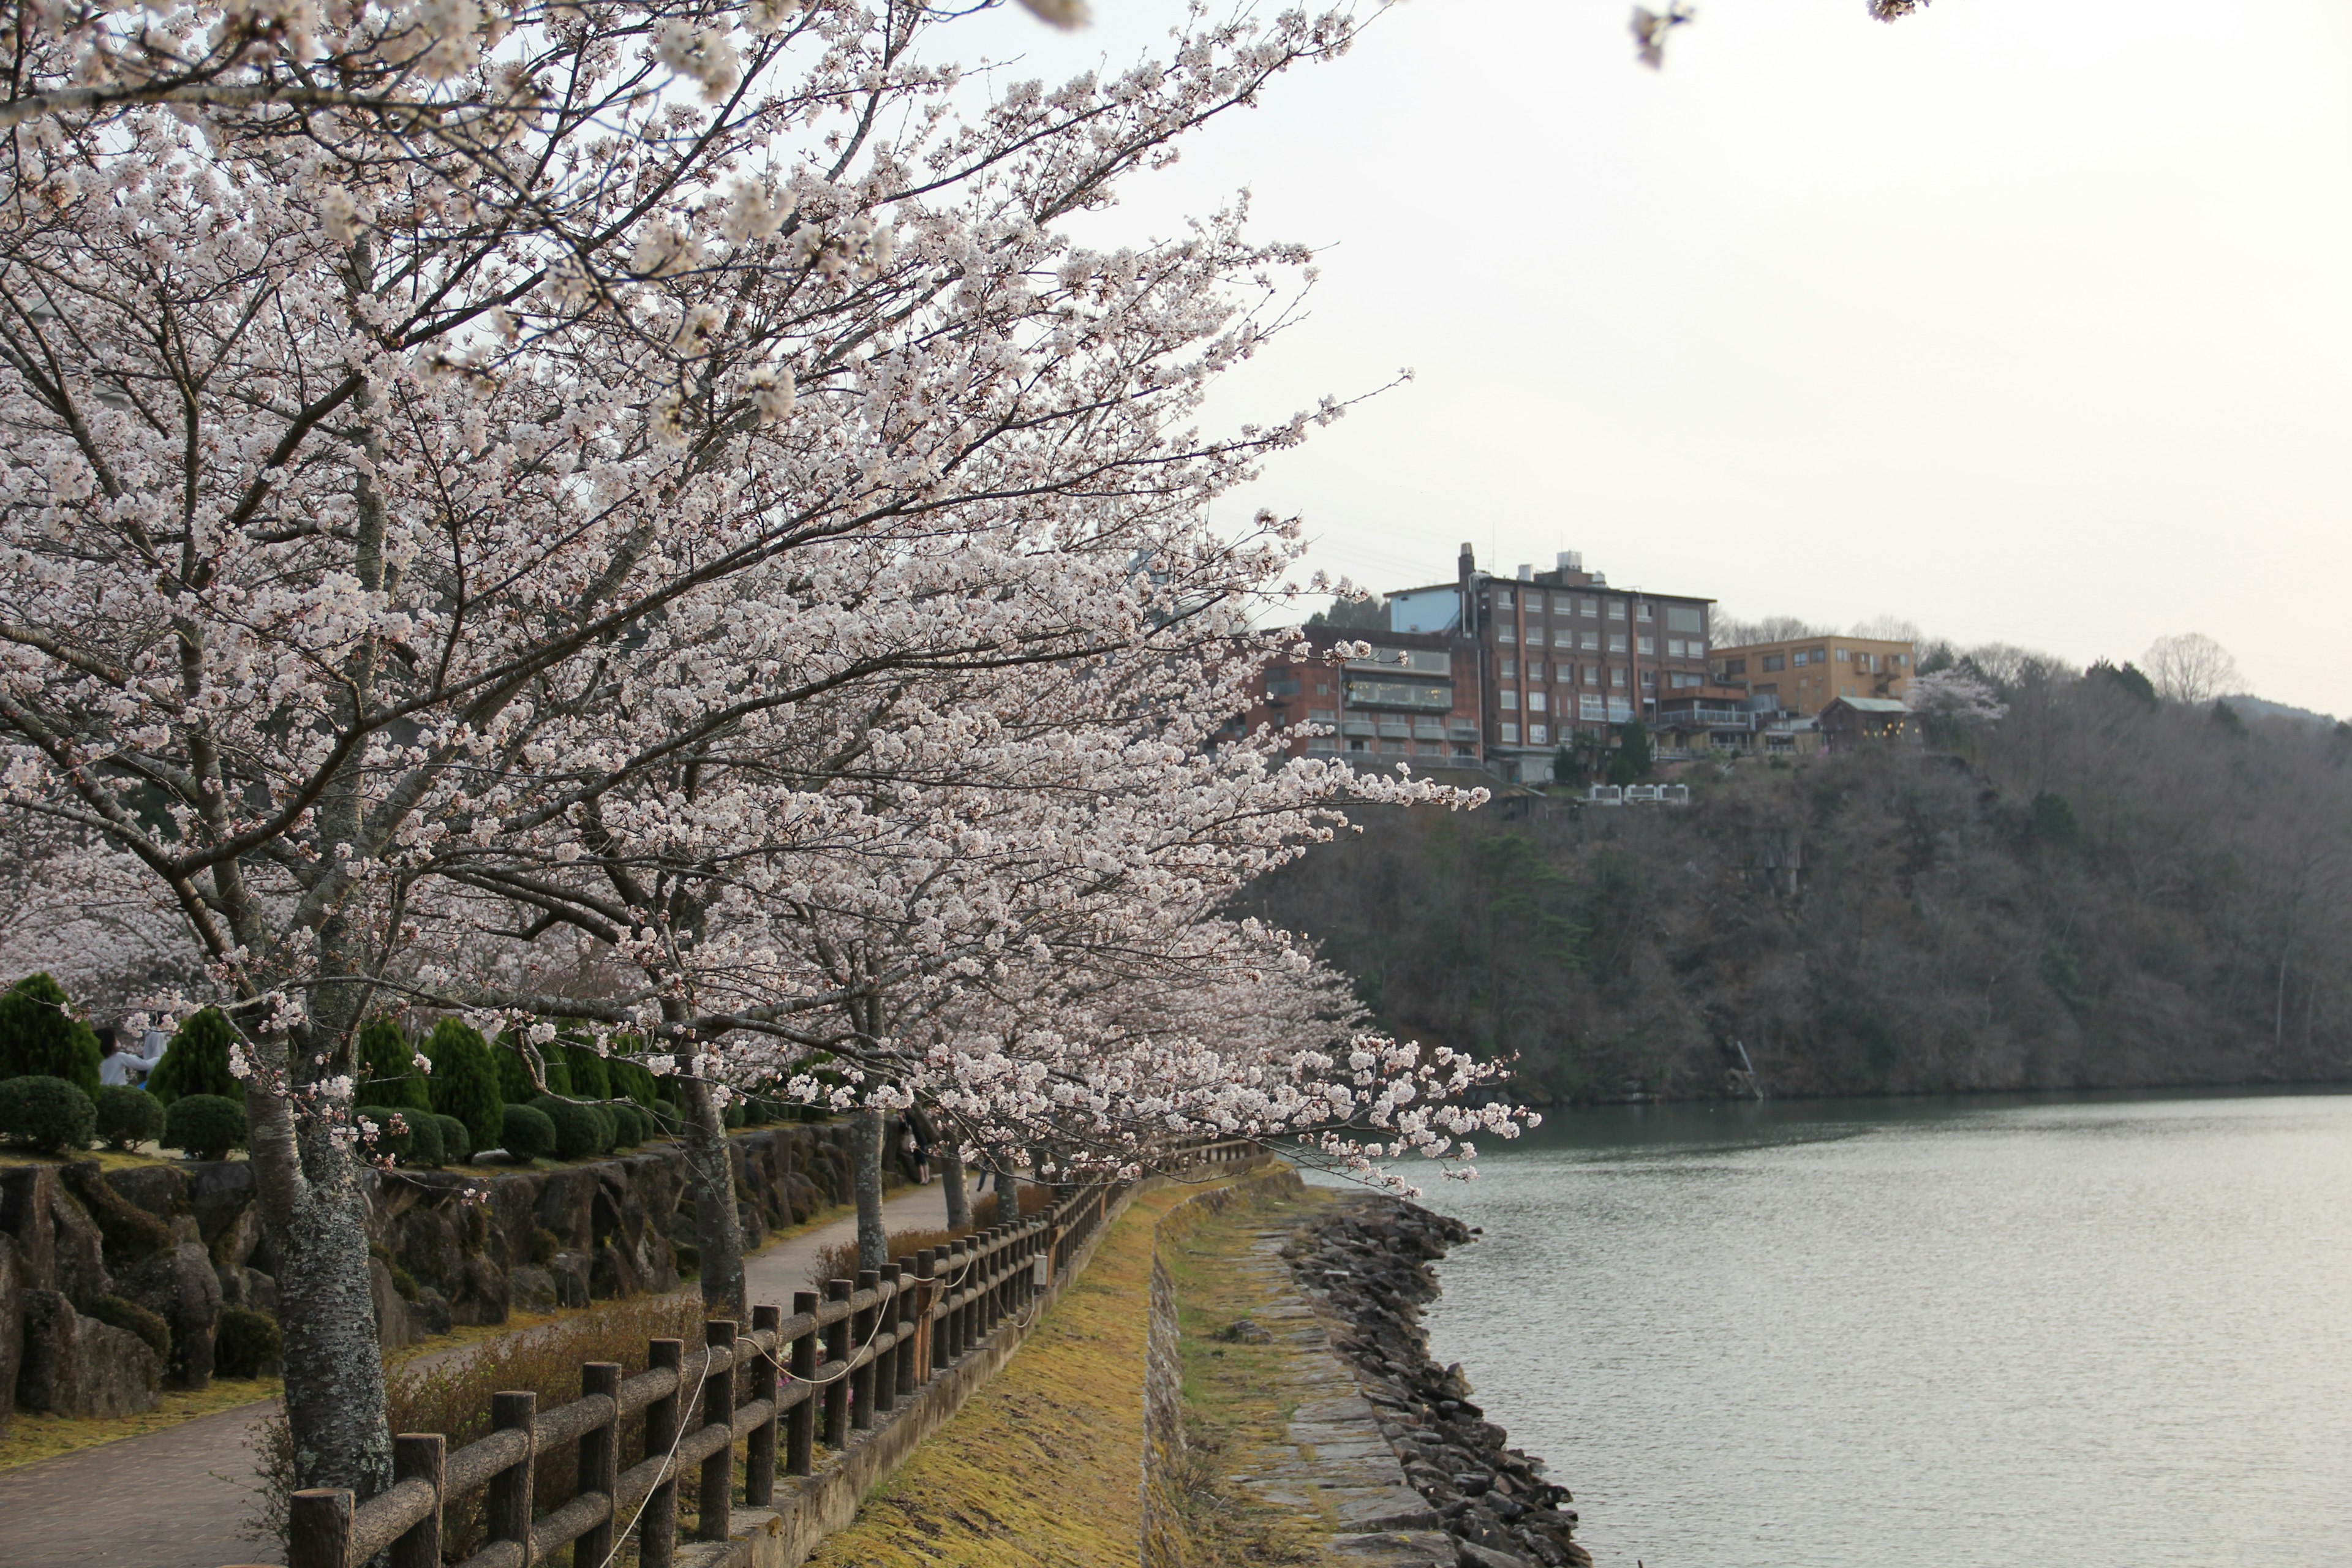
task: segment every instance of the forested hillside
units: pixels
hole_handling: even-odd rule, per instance
[[[1246,890],[1246,910],[1319,939],[1385,1026],[1426,1042],[1520,1056],[1520,1092],[1539,1100],[1738,1092],[1741,1044],[1771,1094],[2352,1080],[2352,728],[2244,718],[2225,705],[2160,703],[2128,668],[2084,675],[2030,668],[2004,687],[2008,712],[1989,727],[1941,734],[1930,750],[1685,766],[1688,808],[1570,808],[1562,801],[1500,802],[1472,816],[1389,813]]]

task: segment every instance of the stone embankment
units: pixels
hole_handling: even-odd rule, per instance
[[[1281,1249],[1299,1287],[1332,1318],[1331,1345],[1350,1368],[1409,1483],[1427,1500],[1454,1543],[1460,1568],[1591,1568],[1591,1558],[1571,1537],[1577,1517],[1568,1489],[1542,1479],[1542,1462],[1507,1446],[1506,1430],[1484,1418],[1459,1365],[1441,1369],[1430,1360],[1420,1309],[1440,1292],[1431,1263],[1475,1234],[1458,1222],[1398,1199],[1361,1197],[1335,1205],[1305,1224]]]
[[[154,1408],[161,1385],[202,1389],[212,1375],[215,1331],[224,1306],[276,1317],[275,1253],[255,1203],[251,1167],[243,1162],[161,1163],[105,1170],[95,1161],[0,1166],[0,1428],[15,1405],[62,1415],[110,1416]],[[369,1231],[378,1337],[388,1350],[463,1325],[504,1324],[512,1314],[673,1289],[694,1266],[694,1206],[679,1145],[662,1143],[638,1152],[562,1167],[373,1172]],[[745,1248],[852,1196],[852,1136],[846,1124],[797,1124],[741,1131],[730,1138]],[[127,1320],[124,1303],[159,1320],[166,1342],[159,1348],[105,1319]]]

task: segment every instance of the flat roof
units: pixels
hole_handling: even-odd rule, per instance
[[[1844,705],[1858,711],[1869,713],[1907,713],[1911,710],[1906,703],[1892,700],[1841,697],[1833,700],[1828,706]]]
[[[1876,638],[1830,633],[1810,635],[1765,642],[1731,645],[1717,645],[1711,648],[1711,654],[1737,654],[1763,650],[1835,644],[1911,649],[1916,645],[1906,639]]]

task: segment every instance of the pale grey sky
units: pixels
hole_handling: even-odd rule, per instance
[[[1312,563],[1380,588],[1449,578],[1460,540],[1499,571],[1572,547],[1616,583],[1712,595],[1743,616],[1784,612],[1837,624],[1889,612],[1955,638],[2037,645],[2077,660],[2136,658],[2160,634],[2200,630],[2230,647],[2262,695],[2341,713],[2352,553],[2352,4],[2337,0],[1947,0],[1894,26],[1870,21],[1862,0],[1705,0],[1655,75],[1633,65],[1623,0],[1408,0],[1343,60],[1281,80],[1260,110],[1229,120],[1132,199],[1120,222],[1154,232],[1247,184],[1261,233],[1324,247],[1311,319],[1235,380],[1219,405],[1229,418],[1276,416],[1413,367],[1418,376],[1279,460],[1235,506],[1301,512],[1318,542]],[[1015,11],[972,19],[967,44],[1057,81],[1106,55],[1121,61],[1181,14],[1172,0],[1101,0],[1095,29],[1057,37]]]

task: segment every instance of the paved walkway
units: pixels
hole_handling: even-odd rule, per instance
[[[245,1519],[257,1511],[258,1471],[252,1444],[274,1401],[222,1412],[147,1435],[0,1472],[0,1563],[11,1568],[221,1568],[227,1564],[282,1563],[275,1543],[264,1548],[242,1538]],[[855,1237],[854,1215],[764,1248],[745,1260],[750,1299],[789,1306],[793,1290],[809,1289],[808,1274],[821,1247]],[[886,1220],[892,1229],[945,1226],[945,1188],[937,1184],[904,1190],[885,1203]],[[473,1347],[459,1347],[433,1359],[467,1354]]]

